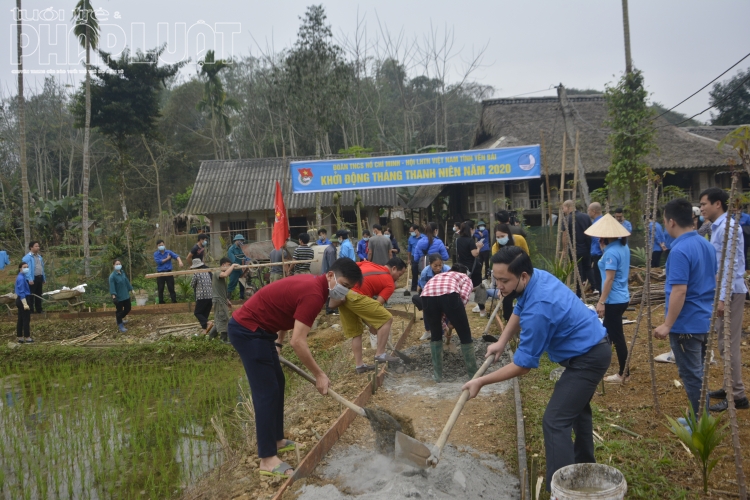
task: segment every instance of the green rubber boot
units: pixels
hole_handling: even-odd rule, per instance
[[[432,341],[430,343],[431,354],[433,367],[433,376],[434,380],[438,383],[442,381],[443,357],[443,344],[441,340],[436,342]]]
[[[478,370],[475,353],[473,343],[468,344],[461,344],[461,351],[465,364],[467,371],[468,376],[472,378]]]

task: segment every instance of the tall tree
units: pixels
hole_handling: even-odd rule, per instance
[[[642,193],[642,189],[652,171],[644,159],[655,147],[655,130],[652,124],[654,112],[646,103],[648,93],[644,86],[644,79],[640,70],[635,69],[631,72],[624,74],[616,85],[606,87],[605,96],[609,118],[607,124],[612,130],[608,138],[612,149],[612,162],[606,177],[606,181],[610,189],[621,196],[629,196],[627,205],[631,215],[629,219],[640,222]]]
[[[214,146],[215,159],[224,159],[226,153],[228,159],[231,159],[229,147],[225,140],[232,128],[228,111],[237,110],[239,106],[236,100],[228,98],[219,73],[230,66],[223,59],[215,60],[215,54],[213,50],[208,50],[203,60],[199,63],[201,67],[200,74],[205,80],[203,97],[197,106],[198,111],[208,114]]]
[[[718,114],[712,117],[712,124],[717,125],[740,125],[750,123],[750,67],[747,70],[738,72],[735,76],[726,81],[714,84],[713,89],[709,92],[710,98],[710,104],[718,110]]]
[[[86,52],[85,107],[82,177],[82,194],[83,198],[82,211],[82,233],[84,257],[84,268],[86,276],[90,276],[89,220],[89,196],[90,162],[89,146],[90,141],[91,105],[90,69],[90,53],[91,49],[97,50],[99,35],[99,25],[89,0],[79,0],[73,12],[73,21],[75,22],[74,33]],[[72,183],[72,178],[67,181]]]
[[[20,155],[20,161],[22,189],[22,194],[24,245],[24,249],[28,249],[28,246],[31,239],[29,205],[30,190],[29,187],[27,169],[27,162],[24,99],[23,74],[23,51],[21,42],[22,36],[22,21],[21,0],[16,0],[17,32],[18,81],[18,112]]]
[[[117,153],[120,182],[120,200],[123,219],[127,220],[128,216],[125,198],[125,173],[128,166],[128,139],[142,135],[149,137],[155,133],[158,120],[160,116],[159,95],[166,83],[167,79],[173,77],[186,62],[181,62],[170,65],[158,66],[159,58],[166,46],[144,52],[138,51],[132,57],[129,50],[124,50],[119,59],[112,58],[111,54],[100,50],[99,54],[110,71],[97,71],[97,78],[90,83],[91,113],[90,125],[96,127],[108,140]],[[85,95],[79,92],[74,109],[78,127],[85,125]]]

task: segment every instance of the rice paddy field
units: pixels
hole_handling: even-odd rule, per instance
[[[221,443],[226,437],[222,419],[232,414],[249,392],[240,363],[214,360],[173,363],[129,363],[115,364],[72,361],[0,366],[0,497],[11,499],[69,499],[171,498],[224,460]],[[226,433],[243,431],[228,426]]]

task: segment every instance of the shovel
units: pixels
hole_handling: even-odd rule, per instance
[[[427,445],[401,432],[396,432],[395,449],[395,459],[417,467],[423,469],[430,467],[436,467],[439,461],[440,456],[455,423],[469,397],[469,390],[464,390],[456,404],[443,430],[436,443],[432,449]],[[489,356],[476,373],[472,379],[482,376],[494,360],[494,356]]]
[[[391,350],[393,354],[400,358],[404,363],[412,363],[413,359],[407,355],[402,352],[395,349],[392,345],[390,341],[386,344],[387,348]]]
[[[402,429],[401,425],[390,415],[384,412],[367,408],[360,407],[341,396],[329,387],[327,393],[331,397],[357,414],[368,419],[374,432],[376,433],[376,445],[382,453],[387,454],[393,451],[394,434],[399,433]],[[289,361],[279,355],[280,362],[305,379],[315,385],[316,381],[312,376]]]
[[[407,271],[407,278],[404,292],[403,296],[411,296],[410,290],[409,289],[410,285],[411,273],[411,267],[412,267],[410,263],[408,263],[407,266],[408,270]]]

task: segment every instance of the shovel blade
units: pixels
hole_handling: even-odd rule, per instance
[[[421,442],[407,435],[400,432],[396,432],[395,447],[395,456],[396,460],[426,470],[429,466],[427,460],[432,456],[432,452],[428,446]]]

